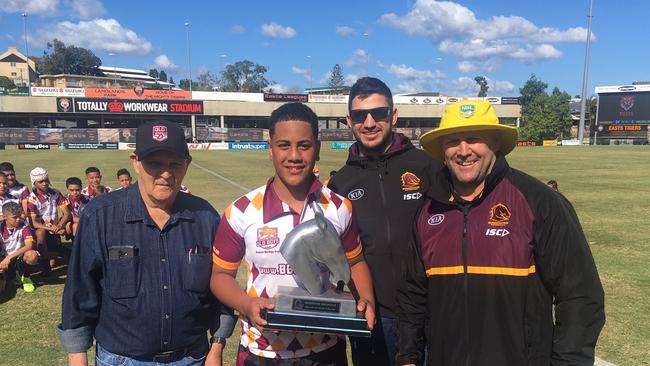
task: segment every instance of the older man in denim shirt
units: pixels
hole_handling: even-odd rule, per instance
[[[221,365],[220,342],[208,342],[206,330],[210,330],[216,340],[229,336],[234,325],[234,319],[211,294],[209,287],[211,268],[211,247],[220,218],[212,206],[202,198],[178,192],[191,160],[181,126],[167,121],[146,122],[138,128],[135,151],[131,157],[139,182],[126,189],[98,197],[89,204],[81,215],[79,229],[75,240],[63,297],[62,321],[59,327],[59,336],[70,365],[87,365],[87,352],[95,338],[97,345],[96,364],[145,365],[164,364],[185,365]]]

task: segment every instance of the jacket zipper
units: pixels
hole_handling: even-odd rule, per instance
[[[380,162],[378,162],[377,167],[378,167],[379,179],[379,186],[381,195],[382,203],[382,208],[383,210],[387,209],[387,204],[385,194],[384,185],[384,181],[382,173],[382,167]],[[390,243],[391,239],[391,235],[390,220],[389,220],[387,215],[385,215],[386,221],[386,228],[387,242]]]
[[[462,252],[464,276],[463,281],[463,296],[464,306],[465,328],[465,341],[466,345],[465,349],[467,349],[465,366],[470,366],[470,345],[469,336],[470,336],[469,327],[468,294],[468,275],[467,252],[467,230],[468,218],[469,204],[465,203],[462,205],[463,217],[462,242]]]

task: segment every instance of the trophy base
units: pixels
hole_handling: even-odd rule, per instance
[[[284,330],[364,337],[370,337],[371,333],[368,329],[366,319],[362,316],[357,315],[356,302],[350,293],[330,290],[319,296],[315,296],[300,288],[286,287],[280,287],[275,302],[274,310],[263,312],[262,317],[268,322],[264,330]]]

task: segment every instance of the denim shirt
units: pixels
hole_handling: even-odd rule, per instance
[[[92,200],[81,214],[79,227],[74,242],[63,296],[62,319],[59,329],[59,336],[65,352],[85,352],[92,344],[93,336],[102,347],[111,352],[134,358],[148,359],[158,353],[185,348],[207,338],[206,332],[209,328],[215,331],[219,326],[219,317],[228,311],[212,296],[209,287],[211,268],[211,248],[219,221],[219,215],[208,202],[195,196],[179,193],[173,205],[170,217],[161,231],[148,214],[137,184]],[[117,257],[110,247],[131,246],[138,248]]]

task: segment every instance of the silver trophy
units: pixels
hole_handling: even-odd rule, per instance
[[[357,314],[356,301],[350,293],[343,291],[344,285],[350,281],[350,268],[338,233],[329,220],[325,217],[321,208],[315,201],[311,203],[315,217],[296,226],[286,237],[281,245],[280,252],[292,268],[299,287],[279,286],[274,309],[263,314],[268,323],[265,329],[276,330],[289,330],[370,337],[366,321],[362,314]]]

